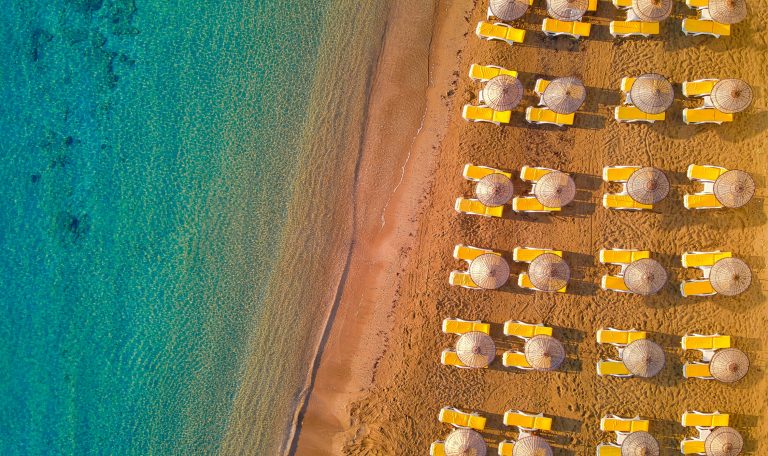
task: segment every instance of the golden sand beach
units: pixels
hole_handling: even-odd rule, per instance
[[[540,0],[515,25],[529,31],[522,45],[480,41],[474,34],[475,25],[486,16],[487,2],[437,1],[428,8],[400,1],[392,6],[410,20],[388,24],[387,38],[373,88],[364,150],[385,153],[388,146],[408,149],[398,185],[393,189],[378,188],[375,178],[360,181],[361,202],[370,196],[375,203],[356,220],[361,234],[355,241],[350,272],[328,341],[324,346],[307,406],[302,412],[295,454],[428,454],[431,442],[445,438],[452,428],[437,421],[438,412],[445,404],[480,413],[489,419],[483,436],[493,454],[499,441],[516,438],[516,432],[502,424],[502,414],[510,408],[543,413],[554,418],[551,432],[542,433],[560,455],[594,454],[596,445],[613,438],[599,429],[600,418],[607,414],[646,417],[665,454],[679,454],[679,440],[690,435],[679,423],[685,410],[720,411],[731,414],[731,425],[745,437],[745,454],[768,454],[766,348],[766,196],[768,108],[765,97],[768,3],[750,1],[748,19],[734,26],[731,37],[685,37],[680,30],[681,18],[695,15],[683,2],[676,2],[671,18],[662,23],[660,36],[643,39],[612,39],[607,23],[620,15],[610,2],[601,1],[597,11],[584,17],[593,26],[591,36],[578,42],[568,38],[546,38],[539,29],[546,12]],[[512,340],[501,333],[507,319],[547,323],[565,346],[567,361],[556,372],[524,372],[503,367],[498,356],[489,369],[471,370],[441,366],[440,351],[455,344],[455,337],[440,333],[440,323],[446,316],[488,322],[498,349],[513,348]],[[518,175],[522,165],[550,167],[573,175],[577,188],[576,200],[557,215],[518,215],[509,210],[502,220],[455,213],[454,199],[472,194],[472,186],[460,176],[465,163],[495,167]],[[456,243],[494,249],[510,260],[514,247],[530,246],[560,249],[572,272],[567,294],[526,292],[514,283],[521,268],[513,263],[511,281],[500,290],[480,291],[448,286],[448,274],[462,265],[450,256]],[[607,326],[642,329],[666,351],[666,366],[657,377],[624,379],[597,377],[594,363],[613,354],[595,342],[596,330]],[[677,285],[692,274],[679,261],[683,251],[728,250],[751,266],[753,279],[748,291],[736,297],[681,298]],[[465,103],[477,104],[478,85],[466,76],[471,63],[494,64],[518,71],[527,92],[508,126],[464,123],[459,112]],[[681,336],[693,332],[731,334],[733,345],[748,354],[751,364],[747,377],[734,384],[682,378]],[[681,95],[680,82],[710,77],[744,79],[755,89],[754,104],[725,125],[684,125],[680,111],[696,104]],[[690,211],[683,207],[683,194],[696,191],[684,173],[691,162],[748,171],[758,184],[755,198],[742,209]],[[671,183],[670,195],[651,211],[611,211],[602,207],[602,167],[609,165],[640,165],[661,168]],[[660,293],[646,297],[600,290],[600,277],[613,271],[596,261],[602,247],[647,249],[668,271],[669,280]],[[674,83],[676,97],[665,121],[652,124],[617,124],[611,109],[621,103],[620,78],[648,72],[660,73]],[[571,128],[531,126],[524,120],[524,107],[538,103],[532,89],[536,79],[578,75],[587,86],[587,98]],[[363,170],[382,162],[376,154],[362,163]],[[414,138],[405,144],[392,138]]]

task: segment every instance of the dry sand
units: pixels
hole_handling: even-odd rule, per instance
[[[548,40],[537,30],[545,13],[539,2],[517,25],[530,30],[523,46],[484,42],[474,36],[474,26],[485,15],[486,2],[436,2],[434,18],[415,16],[414,23],[434,24],[428,64],[430,80],[411,81],[410,89],[427,89],[424,127],[417,131],[408,119],[399,124],[383,116],[425,109],[420,104],[409,105],[407,96],[394,97],[401,55],[427,48],[400,44],[384,54],[373,98],[367,136],[366,150],[385,152],[389,133],[413,137],[401,184],[393,194],[364,179],[359,189],[366,194],[387,193],[389,203],[357,220],[362,228],[346,289],[323,355],[299,434],[296,454],[427,454],[431,441],[446,437],[451,428],[436,421],[438,411],[444,404],[477,411],[490,418],[485,435],[493,453],[497,442],[516,435],[501,424],[501,414],[511,408],[540,412],[554,417],[553,431],[544,435],[560,454],[593,454],[595,445],[612,437],[599,431],[599,418],[607,413],[648,418],[665,454],[674,454],[684,431],[678,421],[685,410],[718,410],[733,414],[732,423],[746,438],[746,454],[768,454],[766,355],[766,216],[765,209],[768,133],[768,114],[765,95],[768,4],[752,1],[748,20],[733,27],[733,36],[719,39],[685,37],[679,30],[681,17],[694,14],[680,1],[657,39],[612,40],[606,23],[618,14],[608,1],[586,19],[594,24],[591,38],[578,43],[566,38]],[[569,359],[561,372],[525,373],[501,367],[498,359],[490,369],[475,372],[440,366],[439,351],[454,344],[454,337],[440,334],[440,321],[447,316],[493,322],[492,334],[502,350],[514,343],[501,335],[501,325],[508,319],[547,323],[565,344]],[[512,214],[502,220],[456,214],[452,207],[456,196],[471,194],[471,186],[460,177],[465,162],[519,172],[521,165],[544,166],[572,173],[578,186],[577,201],[558,215],[520,216]],[[568,294],[529,293],[516,288],[516,266],[509,284],[503,290],[478,292],[448,286],[448,272],[462,266],[450,256],[455,243],[496,249],[509,256],[516,245],[562,249],[573,273]],[[605,326],[641,328],[667,350],[667,367],[653,379],[597,378],[594,362],[613,353],[595,343],[595,330]],[[739,297],[681,298],[676,286],[688,273],[681,268],[679,255],[686,250],[729,250],[753,267],[753,285]],[[465,77],[470,63],[495,64],[518,70],[527,90],[522,109],[517,110],[509,127],[464,123],[459,114],[463,103],[475,103],[478,86]],[[681,107],[695,105],[680,96],[679,82],[707,77],[739,77],[751,83],[756,95],[754,106],[723,126],[686,126],[681,120]],[[752,363],[750,373],[736,385],[682,379],[680,337],[688,332],[731,334],[734,345],[748,353]],[[673,186],[669,197],[651,213],[610,212],[599,205],[605,186],[599,178],[603,165],[650,165],[665,170]],[[749,171],[758,183],[757,197],[743,209],[693,212],[682,207],[682,194],[693,189],[684,175],[689,163],[712,164]],[[596,264],[600,247],[647,249],[669,269],[670,281],[660,294],[647,298],[599,290],[599,277],[611,270]],[[619,79],[650,71],[661,73],[676,83],[677,98],[665,121],[652,125],[618,125],[612,118],[612,107],[619,103]],[[588,97],[571,128],[533,127],[524,122],[524,106],[536,104],[532,89],[536,77],[581,76],[588,87]]]

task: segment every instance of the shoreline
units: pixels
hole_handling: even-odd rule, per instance
[[[408,261],[402,253],[410,250],[415,240],[414,232],[419,224],[431,182],[430,173],[436,166],[436,151],[447,124],[449,110],[441,94],[449,91],[457,79],[451,73],[459,49],[451,47],[433,48],[435,36],[442,45],[447,41],[446,33],[453,33],[453,43],[461,42],[461,33],[443,28],[449,14],[463,13],[468,7],[450,6],[450,13],[441,11],[442,2],[435,2],[434,12],[413,11],[417,5],[393,5],[371,93],[361,160],[353,202],[365,201],[366,205],[355,219],[355,230],[345,272],[346,280],[341,280],[330,323],[312,373],[311,387],[298,413],[299,418],[288,454],[339,454],[344,434],[350,427],[347,408],[372,382],[380,353],[370,347],[387,345],[384,326],[391,324],[391,312],[396,303],[399,278]],[[408,59],[415,53],[427,76],[404,81],[399,76],[419,65]],[[402,30],[429,30],[429,40],[414,39]],[[392,192],[380,192],[383,168],[386,182],[396,178]],[[413,109],[414,94],[425,93],[420,109]],[[413,50],[413,42],[427,44],[421,50]],[[422,25],[426,19],[433,24],[428,29]],[[402,151],[397,158],[391,157],[394,150]],[[397,130],[397,134],[388,136],[385,132]],[[387,163],[396,163],[401,166],[387,167]],[[370,328],[383,328],[372,334]]]

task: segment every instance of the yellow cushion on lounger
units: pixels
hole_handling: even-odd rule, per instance
[[[503,352],[502,363],[505,367],[509,367],[530,368],[530,365],[526,359],[524,354],[522,353],[510,351]]]
[[[536,288],[534,284],[532,283],[528,274],[526,273],[520,273],[518,280],[518,285],[522,288],[537,291],[543,291]],[[567,290],[567,284],[566,286],[556,291],[559,293],[565,293]]]
[[[636,209],[649,210],[653,209],[653,205],[640,203],[631,198],[628,194],[604,194],[603,203],[604,207],[611,209]]]
[[[542,23],[542,31],[549,34],[565,34],[577,37],[588,37],[591,29],[591,24],[577,21],[565,21],[549,18],[545,18]]]
[[[477,64],[471,64],[469,71],[469,78],[483,82],[487,81],[499,75],[508,75],[516,78],[519,74],[515,71],[509,70],[493,65],[485,66]]]
[[[603,168],[603,177],[604,181],[611,182],[626,182],[632,174],[636,171],[640,169],[640,167],[632,166],[616,166],[610,167],[608,166]]]
[[[430,456],[446,456],[445,447],[444,442],[440,441],[436,442],[433,442],[430,447]]]
[[[441,356],[441,362],[443,365],[461,367],[466,367],[465,365],[459,358],[455,351],[448,349],[442,351]]]
[[[684,206],[688,209],[707,209],[705,208],[716,209],[723,208],[723,206],[717,199],[713,193],[706,193],[702,194],[688,194],[684,195]]]
[[[554,171],[552,169],[537,167],[531,167],[526,165],[521,168],[521,172],[520,176],[522,180],[533,182],[537,182],[542,177],[547,174]]]
[[[471,428],[480,431],[484,430],[486,423],[486,418],[478,415],[469,413],[450,407],[445,407],[440,410],[438,418],[440,422],[466,428]]]
[[[685,412],[682,416],[681,425],[689,427],[704,427],[706,428],[724,426],[729,426],[729,414],[713,413],[701,413]]]
[[[469,273],[458,271],[452,271],[449,277],[449,281],[450,285],[454,286],[458,286],[472,288],[479,288],[474,282],[471,277]]]
[[[687,173],[688,179],[708,181],[714,182],[718,177],[728,171],[726,168],[704,165],[697,165],[693,164],[689,166]]]
[[[684,377],[689,378],[707,378],[711,377],[711,374],[709,364],[705,363],[685,363],[684,366]]]
[[[634,106],[616,106],[614,114],[616,120],[622,122],[630,122],[637,121],[652,122],[665,120],[665,114],[664,112],[657,114],[649,114],[642,111],[638,108]]]
[[[684,96],[691,97],[695,97],[706,96],[710,94],[714,86],[718,81],[717,79],[703,79],[705,80],[691,81],[687,81],[683,82],[682,87],[682,92]]]
[[[512,321],[507,321],[504,325],[504,334],[508,336],[514,336],[527,338],[531,338],[537,335],[543,335],[552,336],[552,328],[547,326],[524,323]]]
[[[682,29],[687,34],[705,34],[717,36],[730,36],[730,25],[726,24],[722,24],[711,20],[703,20],[688,18],[682,20]]]
[[[459,212],[491,217],[503,217],[504,206],[496,206],[492,207],[486,206],[478,200],[459,197],[456,202],[455,209]]]
[[[609,25],[609,30],[611,34],[617,36],[640,35],[646,36],[659,34],[660,29],[659,22],[631,21],[611,21]]]
[[[535,82],[534,92],[538,94],[538,95],[542,95],[548,86],[550,82],[550,81],[543,79],[539,78],[541,79],[537,79],[536,84]]]
[[[730,336],[724,335],[703,335],[699,336],[691,335],[687,335],[682,338],[682,348],[686,350],[713,350],[726,348],[730,348],[731,344]]]
[[[686,5],[692,8],[705,8],[709,6],[709,0],[686,0]]]
[[[719,124],[725,122],[733,122],[733,114],[729,113],[724,113],[714,108],[699,108],[693,109],[685,108],[683,111],[683,119],[686,124],[705,123],[715,123]]]
[[[601,287],[606,290],[615,291],[619,291],[628,292],[629,290],[623,277],[624,276],[604,275],[601,281]]]
[[[612,0],[612,2],[616,7],[621,8],[628,8],[632,6],[632,0]]]
[[[597,456],[622,456],[621,447],[616,445],[610,444],[602,444],[597,447]]]
[[[631,330],[625,331],[621,330],[601,329],[596,333],[597,342],[603,344],[609,344],[626,345],[637,340],[641,340],[647,338],[647,333],[644,331],[637,331]]]
[[[543,205],[534,197],[514,197],[512,204],[513,210],[520,212],[532,211],[541,212],[557,212],[561,211],[561,208],[553,208],[547,207]]]
[[[481,255],[490,253],[499,254],[491,250],[485,249],[460,244],[455,246],[454,251],[454,258],[460,260],[471,261]]]
[[[690,281],[686,281],[682,282],[681,287],[681,291],[684,296],[706,296],[710,295],[715,294],[715,291],[711,284],[709,280],[694,280]]]
[[[706,267],[711,267],[715,263],[721,259],[728,258],[732,256],[731,252],[706,252],[704,253],[684,253],[682,256],[682,263],[683,267],[697,268]]]
[[[637,260],[649,258],[650,254],[650,251],[607,249],[601,249],[599,253],[599,262],[607,264],[628,264]]]
[[[621,361],[607,360],[598,361],[597,369],[598,375],[604,376],[607,375],[630,375],[630,373],[625,366]]]
[[[694,439],[686,439],[681,442],[681,454],[704,454],[706,450],[704,440]]]
[[[519,43],[523,43],[526,31],[506,25],[492,24],[488,22],[480,21],[476,29],[477,36],[495,39],[500,39],[508,42]]]
[[[476,331],[488,334],[490,333],[490,326],[489,324],[476,321],[467,321],[456,319],[444,319],[442,326],[442,330],[444,333],[455,334],[463,334]]]
[[[513,174],[492,168],[484,166],[479,166],[468,164],[464,167],[463,176],[469,180],[479,180],[486,176],[491,174],[498,173],[503,175],[511,179]]]
[[[638,432],[642,431],[647,432],[649,428],[649,421],[644,419],[626,419],[607,417],[601,418],[600,429],[605,432],[621,432],[625,433]]]
[[[526,110],[526,120],[535,123],[546,123],[560,125],[573,125],[575,113],[565,114],[559,114],[547,108],[529,107]]]
[[[546,253],[553,254],[562,257],[562,251],[553,250],[522,247],[517,247],[513,249],[513,261],[520,262],[530,263],[537,257]]]
[[[513,456],[514,448],[514,442],[508,441],[503,441],[499,443],[498,451],[498,455],[501,456]]]
[[[634,83],[636,79],[637,78],[631,77],[623,77],[620,84],[621,91],[626,93],[630,92],[631,88]]]
[[[509,123],[511,118],[511,111],[496,111],[487,107],[469,105],[465,105],[463,111],[463,117],[468,120],[492,122],[498,124],[505,123]]]
[[[548,431],[551,430],[552,418],[543,416],[538,416],[517,412],[509,411],[504,413],[503,421],[506,426],[515,426],[527,429],[531,429]]]

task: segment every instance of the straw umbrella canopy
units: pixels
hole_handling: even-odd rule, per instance
[[[495,344],[490,336],[482,332],[476,331],[463,334],[459,337],[456,343],[456,351],[457,355],[464,365],[471,367],[476,368],[486,367],[495,359],[496,349]]]
[[[526,0],[490,0],[489,7],[492,15],[504,21],[513,21],[523,16],[528,9],[530,3]]]
[[[747,373],[749,369],[749,359],[745,353],[735,348],[730,348],[717,351],[710,361],[710,374],[717,380],[726,383],[733,383],[743,378]]]
[[[713,87],[710,96],[712,103],[719,111],[727,113],[735,113],[743,111],[751,104],[753,97],[753,92],[751,86],[743,80],[737,79],[721,79]]]
[[[632,0],[632,10],[639,19],[643,21],[659,22],[669,17],[672,11],[673,4],[673,0]]]
[[[727,296],[734,296],[744,292],[750,286],[752,277],[750,268],[743,260],[736,258],[724,258],[715,262],[710,271],[710,283],[717,293]]]
[[[718,177],[714,184],[714,194],[718,201],[725,206],[731,208],[737,208],[742,206],[749,202],[755,191],[755,182],[749,174],[740,170],[729,170]]]
[[[565,358],[565,351],[561,342],[553,337],[545,335],[538,335],[528,340],[525,345],[524,350],[524,354],[527,361],[535,370],[546,371],[555,370],[561,365]]]
[[[730,427],[718,427],[709,434],[705,440],[705,451],[707,456],[736,456],[741,453],[743,446],[743,438],[738,431]]]
[[[652,73],[640,75],[634,82],[630,90],[630,97],[633,104],[642,111],[649,114],[660,114],[669,108],[672,104],[674,100],[674,91],[670,82],[664,77],[658,74]]]
[[[663,266],[655,260],[648,258],[634,261],[628,265],[624,273],[624,281],[630,291],[637,294],[646,295],[656,294],[663,287],[667,280],[667,273]]]
[[[544,104],[553,111],[560,114],[570,114],[576,112],[581,106],[586,98],[586,89],[581,79],[574,76],[569,76],[555,79],[550,82],[542,95]]]
[[[510,270],[509,265],[505,259],[499,255],[495,254],[483,254],[471,261],[469,268],[469,274],[475,284],[484,289],[497,289],[504,285],[509,279]]]
[[[643,204],[654,204],[664,199],[668,194],[670,187],[669,181],[663,172],[653,167],[644,167],[631,174],[626,184],[629,195],[636,201]]]
[[[560,256],[550,253],[546,253],[536,257],[530,264],[528,272],[530,280],[535,287],[540,290],[553,292],[561,289],[567,285],[570,277],[570,269],[568,265]]]
[[[513,448],[513,456],[552,456],[552,449],[546,440],[540,436],[530,435],[517,441]]]
[[[652,435],[647,432],[640,431],[638,432],[633,432],[626,436],[621,446],[621,456],[658,456],[660,451],[658,442]]]
[[[458,429],[451,432],[446,439],[444,445],[446,456],[485,456],[487,451],[487,447],[482,437],[478,432],[468,429]]]
[[[541,177],[534,187],[534,195],[539,202],[547,207],[562,207],[568,204],[574,199],[576,191],[576,187],[572,178],[568,175],[559,171],[554,171],[548,173]]]
[[[588,6],[588,0],[547,0],[547,8],[549,15],[556,19],[566,21],[576,21],[580,20],[587,10]]]
[[[508,111],[514,109],[520,102],[523,95],[524,89],[519,79],[508,75],[500,75],[493,78],[487,82],[483,90],[483,98],[486,105],[496,111]]]
[[[480,202],[489,207],[501,206],[505,204],[512,198],[514,189],[512,181],[506,176],[500,173],[492,173],[482,178],[477,184],[475,188],[475,194]]]
[[[629,371],[634,375],[646,378],[652,377],[658,374],[665,365],[665,355],[662,348],[654,342],[647,339],[641,339],[631,343],[624,348],[622,354],[622,361]]]
[[[714,21],[725,24],[734,24],[739,22],[746,18],[747,14],[746,4],[745,0],[709,0],[708,4],[709,14]]]

